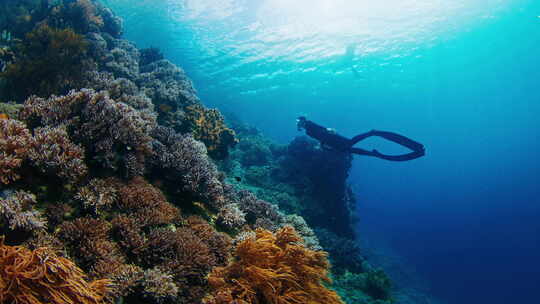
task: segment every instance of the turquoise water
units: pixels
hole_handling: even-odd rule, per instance
[[[444,1],[440,0],[374,1],[319,0],[294,2],[281,0],[251,1],[246,0],[148,1],[105,0],[125,20],[126,38],[135,41],[139,47],[157,46],[192,78],[202,100],[207,104],[235,114],[277,141],[285,143],[300,134],[295,127],[295,118],[300,114],[349,136],[372,129],[396,131],[422,142],[426,147],[427,157],[405,163],[390,163],[382,160],[356,157],[350,179],[358,195],[361,221],[359,231],[372,244],[384,244],[401,257],[405,268],[415,268],[418,276],[426,280],[434,296],[449,303],[536,303],[540,269],[540,191],[538,185],[540,181],[540,61],[540,1],[525,0]],[[374,140],[361,145],[387,152],[399,152],[399,148]]]

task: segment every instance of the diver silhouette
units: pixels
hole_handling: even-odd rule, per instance
[[[313,122],[308,120],[303,115],[297,119],[297,127],[299,131],[305,129],[307,135],[318,140],[324,149],[331,149],[342,152],[347,152],[355,154],[371,156],[392,161],[406,161],[418,158],[425,155],[425,149],[423,145],[404,136],[392,132],[373,130],[356,136],[350,139],[340,135],[331,129],[326,128]],[[352,147],[357,143],[371,136],[378,136],[399,144],[412,150],[412,152],[401,155],[386,155],[374,150],[370,151],[359,148]]]

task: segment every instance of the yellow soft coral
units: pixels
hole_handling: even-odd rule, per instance
[[[220,112],[215,109],[208,109],[199,104],[195,104],[186,107],[185,111],[187,120],[189,122],[194,138],[201,141],[205,144],[210,155],[218,159],[222,159],[226,157],[228,152],[228,148],[234,146],[238,141],[235,136],[235,132],[226,126],[224,119]]]
[[[96,304],[105,303],[104,296],[109,290],[110,280],[98,280],[87,283],[84,272],[71,261],[65,258],[59,257],[49,248],[39,248],[33,251],[21,246],[9,246],[4,244],[4,239],[0,236],[0,303],[29,304]]]
[[[337,294],[323,286],[322,281],[329,282],[328,273],[329,264],[326,252],[310,250],[303,246],[301,239],[293,228],[289,226],[285,226],[275,233],[262,229],[257,229],[255,238],[247,239],[238,244],[235,253],[236,260],[225,267],[216,267],[207,279],[214,290],[205,300],[205,304],[223,304],[227,303],[250,304],[260,304],[264,303],[277,304],[309,303],[314,304],[320,303],[329,304],[343,303]]]

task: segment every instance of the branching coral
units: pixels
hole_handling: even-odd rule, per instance
[[[225,204],[223,185],[219,179],[217,168],[209,158],[203,143],[197,141],[191,136],[178,134],[170,128],[162,127],[157,127],[152,134],[156,140],[152,143],[155,153],[152,160],[155,167],[159,169],[161,174],[165,173],[165,177],[177,183],[178,180],[182,182],[182,190],[192,194],[201,198],[212,207],[217,210],[221,209]]]
[[[92,180],[86,185],[80,188],[79,191],[75,197],[78,200],[82,202],[84,207],[93,211],[93,213],[97,214],[104,210],[108,209],[117,201],[118,197],[118,191],[117,187],[118,183],[115,179],[111,178],[105,179],[96,179],[98,178]]]
[[[234,229],[239,228],[246,222],[245,218],[245,214],[239,208],[237,204],[233,203],[225,205],[219,212],[218,215],[218,223],[230,229]]]
[[[127,171],[126,160],[129,155],[135,154],[139,162],[144,162],[144,157],[152,153],[150,131],[156,126],[155,117],[141,113],[126,104],[112,100],[105,92],[96,93],[96,91],[84,89],[80,91],[71,91],[68,95],[46,99],[33,96],[26,100],[25,104],[20,113],[20,117],[33,127],[38,126],[54,126],[65,125],[72,140],[76,143],[83,145],[87,153],[95,160],[101,160],[100,164],[108,168],[117,169],[121,168]]]
[[[162,270],[158,268],[152,268],[154,269],[149,269],[144,272],[144,294],[148,297],[154,299],[158,303],[162,303],[167,300],[172,300],[176,298],[179,291],[178,286],[174,283],[173,276]]]
[[[76,248],[73,255],[80,266],[86,269],[91,269],[100,263],[106,263],[112,265],[122,264],[125,260],[118,245],[109,238],[109,234],[112,228],[110,224],[104,220],[88,218],[77,218],[72,221],[67,221],[60,225],[58,234],[61,240],[63,240],[69,248]]]
[[[76,145],[71,142],[64,127],[63,126],[52,128],[49,127],[36,129],[33,138],[22,122],[10,119],[0,119],[0,154],[2,157],[0,161],[1,182],[7,184],[18,179],[19,175],[18,170],[26,159],[30,164],[41,172],[62,178],[67,183],[74,183],[80,180],[87,172],[87,168],[84,162],[84,154],[82,148]]]
[[[204,300],[208,304],[243,303],[272,303],[276,304],[295,303],[343,303],[336,293],[326,288],[321,282],[330,280],[327,275],[329,266],[325,252],[319,251],[312,251],[300,245],[301,239],[291,226],[287,226],[282,228],[274,234],[261,228],[256,231],[256,238],[248,238],[237,245],[235,253],[236,260],[227,266],[214,268],[209,277],[209,283],[214,289],[211,295]]]
[[[235,132],[226,126],[222,114],[216,109],[208,109],[199,104],[195,104],[186,107],[185,110],[187,123],[190,126],[189,131],[193,133],[194,138],[203,142],[206,146],[209,154],[217,159],[224,159],[228,154],[228,149],[236,144],[238,141],[235,136]]]
[[[8,246],[4,244],[3,238],[0,238],[0,303],[39,304],[69,304],[73,303],[88,304],[96,304],[105,303],[104,298],[109,290],[110,280],[99,280],[88,282],[84,273],[70,260],[57,256],[49,248],[39,248],[33,251],[20,246]]]
[[[180,218],[180,214],[179,210],[168,202],[162,192],[148,183],[142,177],[136,177],[125,186],[121,187],[118,191],[120,199],[118,202],[119,207],[125,212],[132,215],[139,225],[142,227],[154,225],[160,225],[172,223]]]
[[[28,231],[44,228],[47,223],[39,211],[33,209],[33,207],[36,203],[35,196],[27,192],[22,191],[18,191],[13,193],[4,199],[0,197],[0,219],[2,218],[6,221],[11,229],[22,229]]]
[[[37,168],[44,173],[52,173],[52,175],[58,176],[68,183],[76,182],[86,175],[87,169],[84,159],[84,151],[80,146],[76,145],[71,142],[64,126],[52,127],[37,128],[34,132],[34,139],[29,153],[29,157]]]
[[[0,119],[0,183],[8,184],[20,178],[18,171],[28,154],[29,144],[33,141],[30,133],[22,122],[11,119]]]
[[[196,236],[205,241],[214,257],[216,261],[216,265],[224,265],[227,263],[230,253],[232,242],[231,238],[226,234],[222,232],[217,232],[210,224],[200,217],[196,216],[190,216],[185,220],[186,226],[190,228]]]
[[[267,219],[276,226],[282,221],[282,216],[279,212],[277,207],[268,202],[259,199],[252,193],[246,190],[242,190],[237,193],[238,198],[239,206],[242,211],[246,213],[246,217],[248,221],[252,223],[259,219],[263,218]]]
[[[302,238],[306,247],[312,250],[323,250],[319,243],[319,241],[313,230],[311,229],[302,217],[294,214],[292,215],[288,215],[283,217],[283,225],[288,225],[293,226],[298,233]]]

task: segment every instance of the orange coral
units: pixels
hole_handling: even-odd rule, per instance
[[[205,304],[223,304],[230,303],[247,304],[251,303],[256,304],[268,303],[272,304],[313,303],[338,304],[343,302],[335,292],[328,289],[322,284],[323,281],[330,282],[328,275],[329,264],[326,252],[309,250],[302,245],[302,240],[291,226],[285,226],[275,233],[262,229],[256,229],[256,238],[249,238],[238,244],[235,254],[237,259],[226,267],[215,267],[207,280],[214,289],[213,293],[205,299]]]
[[[194,138],[201,141],[205,144],[210,155],[218,159],[224,159],[228,154],[228,148],[234,146],[238,141],[236,137],[235,132],[226,126],[223,117],[219,111],[215,109],[208,109],[199,104],[196,104],[185,107],[185,111],[187,120],[191,126]]]
[[[49,249],[45,247],[39,248],[33,251],[21,246],[5,246],[3,236],[0,240],[0,303],[31,304],[39,304],[43,303],[54,304],[93,304],[104,303],[104,296],[109,290],[110,280],[98,280],[91,282],[86,282],[86,275],[71,261],[65,258],[59,257]]]

